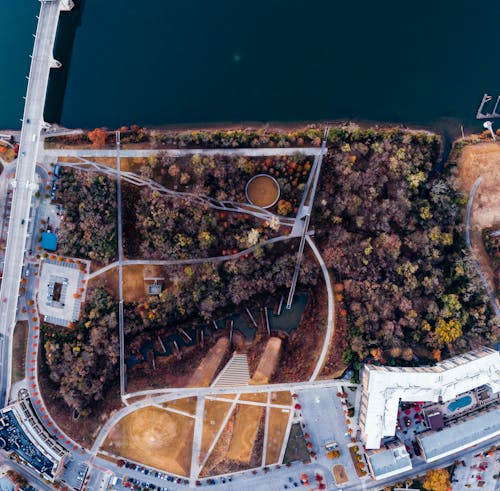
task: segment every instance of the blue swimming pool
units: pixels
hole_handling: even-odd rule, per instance
[[[472,397],[468,395],[466,395],[452,402],[448,405],[448,409],[453,412],[458,409],[460,409],[466,407],[472,403]]]

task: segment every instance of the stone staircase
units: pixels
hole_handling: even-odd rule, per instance
[[[247,356],[246,354],[235,354],[230,360],[219,374],[211,386],[212,387],[222,388],[223,387],[244,386],[248,385],[250,377]]]

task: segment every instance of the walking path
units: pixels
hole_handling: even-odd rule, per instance
[[[483,284],[491,304],[496,316],[500,316],[500,307],[488,281],[485,276],[477,259],[474,253],[471,241],[470,224],[470,219],[473,202],[475,194],[482,180],[481,175],[475,182],[470,194],[467,206],[466,219],[466,242],[472,255],[474,265],[479,276]]]
[[[135,173],[128,171],[123,171],[120,173],[122,180],[139,187],[147,187],[151,190],[167,196],[187,201],[190,203],[209,207],[216,210],[250,215],[262,220],[270,220],[274,219],[279,221],[280,225],[294,227],[296,223],[295,218],[284,217],[277,215],[266,209],[247,203],[240,203],[229,200],[221,201],[206,195],[183,192],[176,191],[165,187],[152,179],[145,178]],[[85,159],[80,159],[80,162],[58,162],[60,166],[75,169],[86,172],[97,172],[102,173],[114,179],[116,178],[116,170],[108,166]]]
[[[224,155],[250,156],[254,157],[277,156],[293,155],[297,153],[313,156],[320,154],[322,151],[320,147],[306,147],[268,148],[245,148],[191,149],[121,149],[120,153],[122,157],[147,157],[161,153],[171,157],[176,157],[189,156],[197,154],[205,156]],[[116,149],[97,149],[91,148],[85,149],[63,148],[61,149],[44,149],[44,154],[53,158],[60,157],[79,157],[83,158],[92,157],[116,157]]]
[[[327,291],[327,299],[328,304],[326,333],[325,334],[322,350],[314,371],[310,378],[310,381],[316,380],[322,370],[330,345],[334,332],[334,314],[335,316],[334,307],[335,309],[333,291],[331,282],[331,278],[327,267],[316,245],[313,241],[311,237],[307,234],[306,239],[321,267],[325,282]]]
[[[237,259],[246,255],[252,252],[256,249],[266,245],[288,240],[295,237],[294,235],[290,234],[290,235],[275,237],[264,242],[243,250],[235,254],[223,256],[219,256],[200,258],[177,259],[165,260],[147,260],[143,259],[127,260],[122,261],[123,266],[132,265],[159,265],[168,266],[177,265],[196,264],[208,262],[220,262]],[[88,281],[118,266],[119,262],[116,261],[88,275]]]

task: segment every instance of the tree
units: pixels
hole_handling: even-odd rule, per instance
[[[450,319],[448,322],[443,319],[439,319],[436,326],[435,333],[438,340],[441,344],[450,343],[454,341],[459,338],[462,334],[462,326],[460,322],[456,319]]]
[[[448,491],[451,489],[450,476],[447,470],[443,468],[444,469],[432,469],[427,472],[423,484],[424,488],[430,491]]]
[[[100,128],[96,128],[92,131],[88,132],[88,137],[94,147],[101,147],[105,145],[106,141],[107,132],[104,130]]]

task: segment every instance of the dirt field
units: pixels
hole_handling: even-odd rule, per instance
[[[287,405],[291,405],[292,403],[292,397],[290,392],[288,391],[282,391],[278,392],[272,392],[271,395],[271,399],[270,399],[272,404]]]
[[[267,341],[266,347],[255,372],[250,380],[250,384],[268,384],[278,364],[281,351],[282,340],[273,336]]]
[[[467,146],[463,148],[459,161],[459,172],[458,176],[461,189],[468,196],[477,178],[481,175],[482,181],[476,191],[472,208],[470,224],[471,229],[471,241],[474,252],[482,270],[494,291],[493,280],[493,272],[490,261],[483,244],[481,233],[483,229],[500,223],[500,144],[490,142]]]
[[[197,397],[189,397],[185,398],[178,399],[164,403],[161,405],[167,408],[172,408],[177,410],[182,411],[188,414],[195,415],[196,411],[196,407]]]
[[[242,394],[239,399],[241,401],[247,401],[265,403],[267,402],[267,393],[250,393],[246,394]]]
[[[289,418],[291,414],[291,410],[280,409],[276,408],[270,408],[268,428],[268,436],[266,452],[266,465],[274,464],[279,462],[279,460]]]
[[[202,442],[201,445],[200,458],[203,459],[210,448],[221,426],[231,406],[229,402],[216,401],[210,400],[205,400],[205,406],[203,426]]]
[[[333,467],[333,471],[336,483],[339,485],[343,484],[348,481],[348,477],[346,472],[344,466],[340,464],[338,464]]]
[[[191,460],[191,451],[193,439],[194,419],[153,407],[147,407],[138,410],[126,416],[112,429],[103,445],[103,449],[120,456],[143,463],[165,471],[185,476],[189,475]]]
[[[229,348],[229,339],[224,337],[219,339],[215,345],[211,348],[207,354],[202,360],[191,378],[187,386],[190,387],[206,387],[210,385],[222,362]]]
[[[228,450],[227,457],[231,460],[245,463],[250,461],[254,445],[262,416],[264,412],[265,408],[258,406],[239,404],[236,407],[236,415],[234,427],[230,445]]]
[[[166,277],[161,267],[152,265],[125,265],[123,268],[123,290],[125,302],[138,302],[143,300],[147,295],[145,278],[156,277]],[[103,281],[105,285],[113,294],[115,298],[118,298],[118,268],[112,268],[90,281]]]
[[[25,368],[26,346],[28,331],[28,321],[18,321],[14,329],[12,351],[13,349],[12,358],[12,375],[11,379],[12,383],[22,380],[25,376]]]
[[[246,190],[249,201],[253,204],[264,208],[272,206],[276,201],[279,196],[279,188],[272,176],[262,175],[254,178],[249,182]]]

